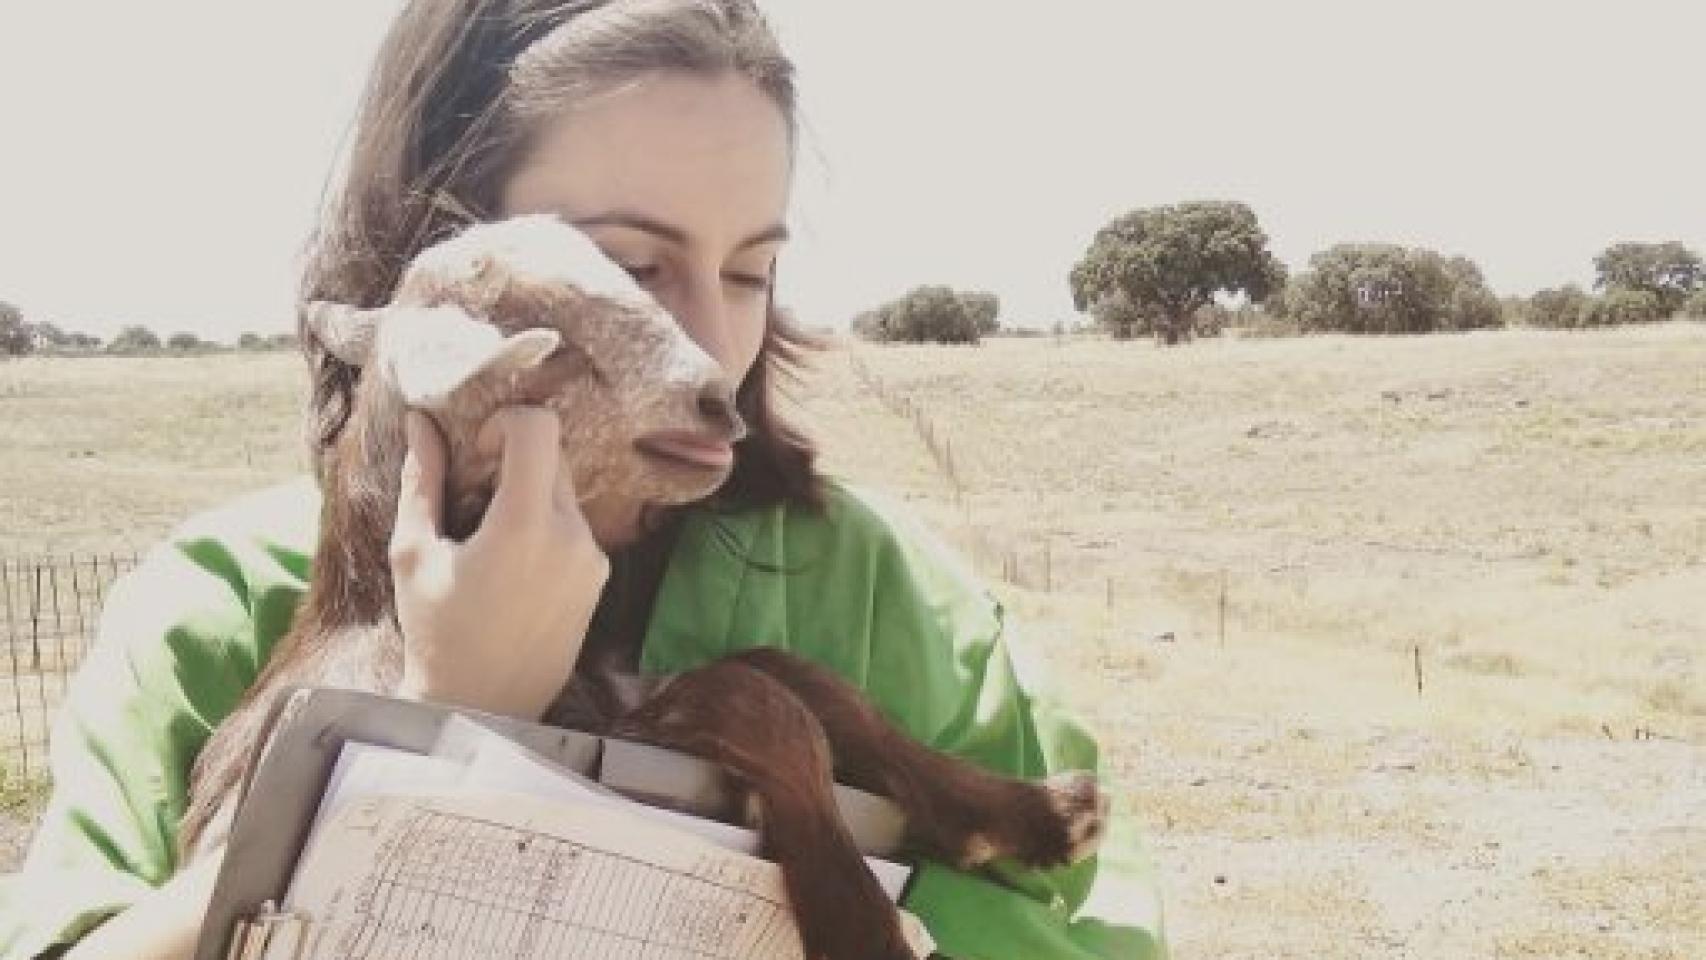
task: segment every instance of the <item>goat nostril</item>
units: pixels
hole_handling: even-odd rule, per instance
[[[730,434],[731,440],[739,440],[745,435],[745,427],[736,409],[733,389],[726,381],[714,380],[705,385],[697,398],[697,410],[701,417],[711,426]]]

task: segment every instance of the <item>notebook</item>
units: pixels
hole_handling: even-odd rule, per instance
[[[717,769],[705,761],[642,744],[438,706],[350,691],[309,688],[281,697],[277,724],[236,813],[217,885],[198,942],[195,960],[320,960],[324,958],[557,957],[797,960],[802,953],[776,865],[760,857],[755,833],[722,820],[730,804]],[[882,798],[837,785],[838,810],[881,886],[898,902],[912,873],[893,858],[905,826],[899,810]],[[919,957],[933,948],[921,923],[901,910],[903,926]]]

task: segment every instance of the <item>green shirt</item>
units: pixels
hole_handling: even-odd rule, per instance
[[[218,722],[230,712],[289,623],[308,578],[319,501],[311,484],[300,482],[257,494],[187,523],[112,589],[93,651],[71,686],[55,727],[51,759],[55,788],[22,872],[0,888],[0,954],[28,958],[56,943],[72,941],[168,879],[175,868],[175,835],[192,760]],[[1097,765],[1096,744],[1048,700],[996,602],[954,556],[905,516],[865,494],[831,482],[824,513],[783,506],[718,517],[689,517],[662,580],[642,647],[641,667],[648,672],[678,672],[747,646],[777,646],[815,660],[860,686],[883,712],[917,739],[999,771],[1030,778]],[[1165,957],[1156,883],[1130,824],[1116,817],[1099,856],[1070,868],[1038,872],[1009,867],[978,876],[923,863],[906,898],[948,956],[971,960]]]

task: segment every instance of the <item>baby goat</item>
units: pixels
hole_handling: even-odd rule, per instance
[[[477,449],[474,437],[495,410],[513,404],[541,405],[560,414],[562,463],[583,498],[616,488],[656,504],[679,505],[707,496],[726,479],[727,470],[669,456],[648,440],[686,433],[733,443],[745,432],[723,371],[650,296],[581,233],[552,217],[527,217],[474,227],[419,254],[390,305],[370,312],[321,303],[310,307],[309,323],[332,352],[363,370],[347,423],[322,466],[322,526],[311,585],[292,626],[237,709],[218,729],[196,762],[180,841],[186,856],[213,841],[209,824],[233,805],[239,783],[260,752],[274,695],[285,686],[322,684],[392,694],[401,678],[403,639],[396,623],[387,550],[398,497],[405,409],[426,411],[448,444],[445,529],[459,539],[476,530],[494,491],[498,457]],[[672,678],[639,681],[580,666],[545,720],[675,748],[720,764],[759,821],[766,853],[780,864],[808,958],[815,960],[899,960],[910,957],[893,907],[865,866],[832,801],[832,777],[892,798],[907,815],[909,846],[918,853],[970,868],[1002,856],[1040,867],[1068,863],[1091,853],[1100,837],[1107,802],[1089,775],[1071,772],[1038,784],[1003,778],[918,744],[891,726],[853,687],[823,668],[781,651],[753,648]]]

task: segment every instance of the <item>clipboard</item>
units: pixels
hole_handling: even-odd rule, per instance
[[[275,709],[274,732],[250,778],[232,824],[224,858],[193,955],[196,960],[243,960],[264,955],[279,938],[295,942],[291,955],[303,944],[312,918],[280,910],[330,777],[346,742],[358,742],[412,752],[457,755],[457,719],[470,721],[629,798],[711,820],[729,805],[719,768],[707,761],[643,744],[477,712],[347,690],[303,687],[282,695]],[[891,859],[900,846],[906,822],[898,807],[886,799],[838,784],[834,795],[841,815],[862,854]]]

